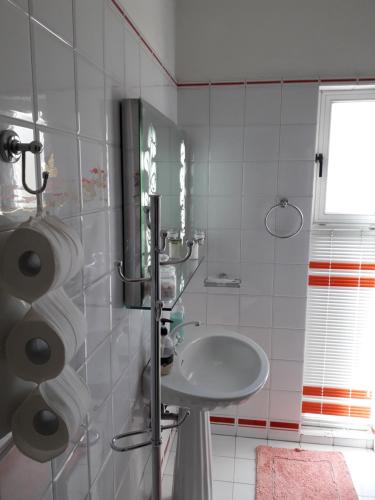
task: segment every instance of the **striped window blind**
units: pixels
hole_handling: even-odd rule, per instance
[[[368,427],[371,422],[372,405],[375,386],[375,235],[371,231],[353,230],[336,230],[319,229],[312,232],[310,255],[305,354],[303,398],[302,408],[304,423],[352,428]]]

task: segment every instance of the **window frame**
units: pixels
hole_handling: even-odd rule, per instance
[[[330,135],[331,115],[332,103],[337,102],[360,100],[375,100],[375,86],[351,86],[349,87],[320,87],[319,92],[318,121],[316,152],[323,154],[323,166],[322,177],[319,177],[319,167],[315,171],[315,186],[314,201],[313,224],[318,225],[329,225],[350,227],[367,226],[375,227],[375,215],[342,214],[326,213],[325,208],[327,185]]]

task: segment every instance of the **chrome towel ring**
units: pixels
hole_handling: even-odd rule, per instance
[[[267,213],[265,217],[265,226],[268,233],[275,237],[280,238],[286,239],[295,236],[302,230],[304,222],[304,216],[302,210],[298,207],[290,203],[287,198],[283,198],[275,205],[270,208]],[[278,207],[286,208],[288,206],[292,208],[297,212],[300,217],[300,224],[298,228],[295,232],[285,235],[280,235],[272,231],[269,226],[269,217],[273,210]]]

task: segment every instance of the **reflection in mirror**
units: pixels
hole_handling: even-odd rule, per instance
[[[168,233],[166,251],[171,258],[180,257],[186,253],[185,242],[194,235],[189,222],[188,197],[188,152],[184,132],[152,106],[140,99],[127,99],[122,102],[122,157],[124,212],[124,255],[125,273],[128,278],[149,276],[151,241],[151,233],[147,224],[148,218],[147,210],[152,192],[162,194],[160,219],[162,229]],[[189,281],[201,261],[197,258],[188,261],[181,266],[163,266],[162,291],[166,292],[162,298],[166,303],[166,307],[171,308]],[[149,283],[125,283],[125,306],[136,308],[148,308],[150,294]]]

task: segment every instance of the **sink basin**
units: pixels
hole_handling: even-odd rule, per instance
[[[221,406],[226,406],[243,401],[261,389],[267,380],[269,369],[269,364],[266,354],[254,341],[234,332],[223,332],[219,333],[214,330],[202,328],[188,329],[185,341],[178,348],[173,367],[170,374],[161,378],[162,402],[178,406],[197,407],[208,410]]]
[[[248,399],[262,388],[267,380],[269,372],[269,361],[263,350],[252,340],[235,332],[218,330],[214,328],[190,328],[186,331],[184,342],[178,346],[173,366],[169,375],[161,377],[161,398],[163,403],[185,408],[190,408],[191,414],[184,424],[179,428],[175,464],[172,500],[212,500],[212,458],[209,410],[239,403]],[[150,373],[149,369],[144,372],[144,386],[145,394],[149,394],[150,384]]]

